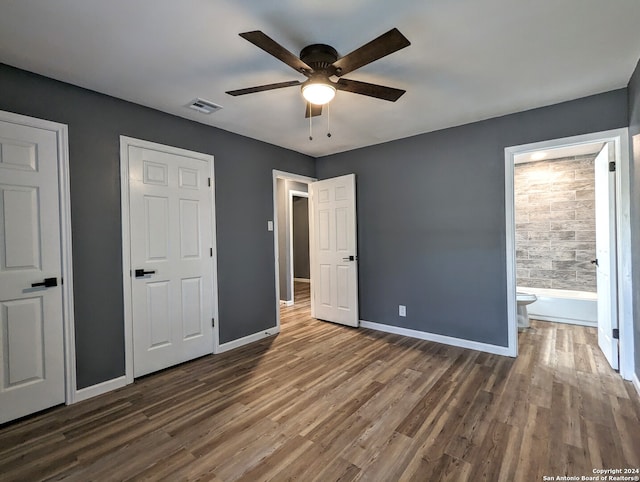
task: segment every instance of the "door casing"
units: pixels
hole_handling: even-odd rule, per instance
[[[133,326],[132,303],[131,262],[130,243],[131,243],[130,230],[129,169],[129,147],[134,146],[203,160],[209,163],[211,180],[212,200],[211,212],[212,220],[212,247],[213,251],[212,264],[213,313],[214,319],[212,352],[216,354],[220,352],[217,265],[216,227],[215,194],[214,159],[212,155],[196,152],[124,136],[120,136],[120,160],[122,235],[122,242],[124,318],[125,350],[125,380],[127,385],[134,381],[133,357]]]

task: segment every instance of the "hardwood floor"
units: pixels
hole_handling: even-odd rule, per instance
[[[0,480],[189,480],[410,481],[542,481],[544,475],[591,476],[596,468],[640,468],[640,403],[634,388],[608,367],[595,342],[595,329],[533,321],[532,328],[520,335],[520,355],[517,360],[363,329],[351,329],[309,318],[307,293],[299,292],[296,305],[282,310],[282,334],[222,355],[210,356],[140,379],[135,384],[97,398],[47,412],[0,428]]]

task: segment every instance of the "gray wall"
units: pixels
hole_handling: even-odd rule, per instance
[[[275,325],[276,312],[272,233],[267,231],[267,220],[273,219],[272,170],[277,169],[307,175],[314,175],[314,161],[307,156],[53,80],[0,64],[0,109],[67,124],[69,128],[69,136],[74,275],[75,326],[78,389],[124,375],[124,354],[119,157],[119,136],[124,135],[214,155],[216,200],[220,335],[222,344]]]
[[[293,206],[293,250],[294,278],[310,279],[309,237],[309,225],[308,198],[302,197],[294,197]]]
[[[507,346],[507,317],[505,252],[504,147],[623,127],[628,124],[626,88],[615,91],[555,105],[321,158],[316,161],[316,176],[321,179],[351,173],[357,174],[357,189],[360,319],[502,346]],[[398,304],[407,305],[407,318],[398,317]]]
[[[634,298],[633,300],[634,308],[635,352],[635,373],[640,379],[640,62],[639,62],[628,86],[628,105],[629,115],[628,119],[631,150],[631,225],[631,238],[632,250]]]
[[[360,305],[361,319],[506,346],[506,305],[504,201],[504,147],[627,126],[632,136],[640,134],[640,67],[626,89],[326,157],[315,161],[316,177],[325,178],[353,172],[357,174]],[[0,109],[68,124],[69,132],[74,262],[77,376],[80,389],[124,374],[122,299],[119,154],[120,134],[215,155],[216,202],[221,343],[271,327],[275,322],[273,244],[272,234],[266,230],[266,221],[272,218],[272,168],[314,177],[314,161],[306,156],[0,64]],[[635,287],[640,285],[640,149],[636,147],[633,159],[632,224]],[[635,307],[636,346],[640,346],[640,305],[636,296]],[[407,318],[397,317],[397,304],[407,304]],[[640,374],[640,350],[636,350],[636,372]]]
[[[589,262],[596,257],[595,207],[595,154],[515,164],[514,177],[515,210],[516,274],[518,287],[545,288],[597,292],[596,273],[595,266]]]

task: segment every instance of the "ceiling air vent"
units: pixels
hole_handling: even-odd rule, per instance
[[[219,110],[223,107],[210,101],[201,98],[197,98],[186,106],[201,113],[210,114]]]

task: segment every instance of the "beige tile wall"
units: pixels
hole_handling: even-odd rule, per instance
[[[595,226],[594,155],[517,164],[515,168],[516,257],[517,286],[564,289],[596,292],[595,267],[589,262],[595,258]]]

